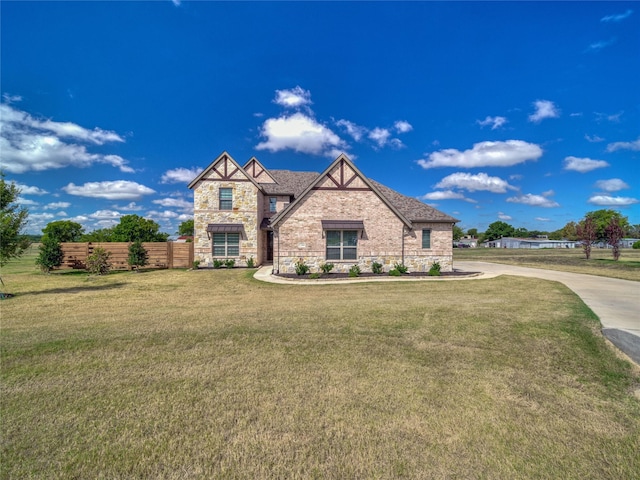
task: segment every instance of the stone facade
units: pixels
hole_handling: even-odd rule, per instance
[[[273,259],[273,269],[282,273],[294,273],[296,262],[302,261],[317,273],[325,262],[333,263],[335,272],[346,272],[355,264],[363,271],[371,271],[372,262],[381,263],[385,271],[391,270],[395,264],[404,264],[411,271],[428,271],[435,262],[439,263],[443,272],[452,271],[452,228],[456,220],[421,203],[392,191],[383,192],[362,175],[346,157],[341,156],[322,174],[302,191],[295,184],[295,172],[273,170],[273,175],[254,158],[243,169],[228,154],[224,153],[188,186],[194,190],[194,256],[203,266],[211,265],[217,258],[213,256],[212,239],[206,228],[212,224],[242,224],[239,255],[233,258],[238,266],[244,266],[251,257],[257,266]],[[323,221],[349,221],[358,223],[357,258],[353,260],[327,260],[327,232],[323,227]],[[231,188],[233,193],[233,206],[231,210],[220,210],[220,188]],[[430,231],[430,248],[422,248],[423,229]],[[278,183],[275,179],[291,178],[291,186]],[[276,199],[276,212],[270,211],[270,198]],[[408,214],[421,215],[422,220],[408,219]],[[288,175],[275,176],[276,172],[284,172]],[[437,217],[432,220],[423,220],[429,216]]]

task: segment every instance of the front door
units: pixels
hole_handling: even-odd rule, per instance
[[[274,231],[268,231],[267,234],[267,261],[272,263],[273,259],[274,236]]]

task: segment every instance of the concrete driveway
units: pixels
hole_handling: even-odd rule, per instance
[[[532,277],[561,282],[577,294],[594,313],[598,316],[603,327],[603,334],[635,362],[640,365],[640,282],[616,279],[591,275],[499,264],[486,262],[466,261],[456,261],[454,265],[455,270],[483,272],[482,276],[477,278],[485,278],[501,275],[512,275]]]

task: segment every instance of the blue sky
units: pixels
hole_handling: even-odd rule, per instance
[[[267,168],[320,171],[344,151],[367,176],[407,195],[414,196],[461,220],[460,227],[484,229],[498,219],[520,228],[553,231],[597,208],[616,208],[634,224],[640,223],[640,87],[640,10],[635,2],[349,2],[166,2],[1,2],[1,165],[7,176],[22,188],[21,202],[30,210],[29,232],[38,233],[50,221],[66,219],[80,222],[87,231],[112,225],[123,215],[135,213],[157,221],[164,232],[175,233],[180,222],[192,216],[192,195],[185,185],[225,149],[241,164],[255,155]]]

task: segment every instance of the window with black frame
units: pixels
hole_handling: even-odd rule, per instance
[[[353,260],[357,259],[357,250],[358,230],[330,230],[326,232],[326,260]]]

